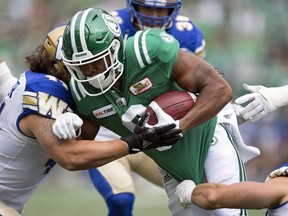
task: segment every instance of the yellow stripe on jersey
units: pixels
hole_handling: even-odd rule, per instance
[[[36,97],[26,95],[26,97],[24,94],[23,99],[23,104],[25,104],[35,106],[37,105],[37,98],[34,98]]]
[[[36,92],[25,92],[23,96],[23,108],[33,110],[44,116],[50,116],[54,119],[61,114],[67,111],[68,111],[68,105],[67,103],[52,95],[42,92],[34,93]]]

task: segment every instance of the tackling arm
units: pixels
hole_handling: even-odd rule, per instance
[[[287,201],[288,190],[286,188],[288,180],[286,177],[282,177],[264,183],[250,182],[245,182],[237,183],[230,185],[207,183],[198,185],[193,191],[192,196],[192,202],[202,208],[210,210],[220,208],[237,208],[256,209],[271,208],[279,205]]]
[[[98,167],[129,154],[137,153],[141,151],[164,146],[176,144],[179,139],[181,139],[181,130],[176,128],[176,124],[170,124],[162,126],[149,128],[144,127],[143,125],[146,119],[149,115],[144,116],[138,123],[136,127],[138,129],[134,133],[126,137],[121,137],[121,139],[109,141],[81,140],[71,139],[60,139],[53,133],[52,126],[56,121],[37,114],[31,114],[20,120],[19,126],[22,132],[23,133],[31,137],[35,137],[42,146],[45,151],[60,165],[67,170],[80,170]],[[95,135],[98,130],[98,125],[92,124],[91,123],[90,128],[91,133],[94,129]],[[69,114],[70,113],[65,113],[61,116]],[[64,118],[65,123],[68,118]]]
[[[66,169],[71,171],[76,170],[80,170],[92,168],[100,166],[126,155],[129,154],[129,151],[127,143],[121,140],[116,140],[104,142],[89,140],[62,139],[58,139],[53,133],[52,126],[55,121],[39,115],[29,115],[20,120],[20,127],[23,133],[36,138],[48,154],[61,166]]]

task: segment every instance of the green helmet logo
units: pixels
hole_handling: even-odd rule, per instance
[[[74,15],[65,29],[63,37],[63,48],[62,53],[63,57],[63,61],[74,79],[82,85],[86,94],[96,96],[104,93],[109,90],[120,77],[122,74],[124,69],[123,64],[123,41],[120,27],[112,15],[102,9],[94,8],[90,8],[86,10],[80,11]],[[91,76],[85,75],[85,71],[81,71],[79,66],[92,63],[98,61],[104,61],[106,69],[102,72]],[[91,85],[97,89],[96,94],[95,92],[91,93],[84,87],[88,84]],[[92,89],[90,85],[88,89]]]
[[[115,36],[120,37],[121,35],[121,30],[119,25],[115,20],[109,13],[109,15],[107,14],[103,14],[103,18],[106,24],[109,29]]]

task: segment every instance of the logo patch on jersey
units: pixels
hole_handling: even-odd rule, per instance
[[[163,41],[167,43],[173,43],[175,40],[173,36],[165,32],[161,32],[160,35]]]
[[[23,102],[22,104],[23,108],[32,110],[37,112],[41,115],[49,117],[49,116],[54,119],[55,119],[61,114],[68,109],[68,105],[67,103],[52,95],[48,94],[44,92],[39,92],[37,93],[33,92],[25,91],[23,95]]]
[[[152,87],[153,85],[151,81],[147,78],[145,78],[143,79],[138,82],[134,84],[129,88],[130,92],[134,93],[132,94],[134,95],[138,95],[146,91]]]
[[[116,114],[116,112],[112,104],[108,104],[110,105],[105,106],[93,111],[94,116],[98,119],[101,119],[106,117],[111,116],[115,114]]]

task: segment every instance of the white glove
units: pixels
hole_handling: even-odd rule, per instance
[[[265,91],[266,87],[260,85],[252,86],[245,84],[243,86],[245,90],[252,92],[252,93],[247,94],[240,97],[235,100],[235,104],[242,105],[248,102],[249,102],[249,104],[245,106],[243,110],[239,112],[239,114],[243,119],[248,120],[252,122],[254,122],[258,120],[276,109],[276,107],[271,104],[269,104],[268,100],[263,96],[262,91]]]
[[[162,109],[156,102],[152,101],[149,105],[154,111],[157,117],[158,121],[159,122],[155,125],[150,125],[147,123],[144,124],[144,126],[149,128],[153,127],[157,127],[174,123],[176,125],[175,129],[180,129],[179,124],[179,120],[175,120],[169,115],[162,110]],[[155,148],[159,151],[164,151],[170,149],[171,149],[172,145],[170,146],[166,146]],[[183,136],[182,132],[181,134],[178,134],[182,137]]]
[[[52,128],[54,134],[60,139],[70,139],[78,137],[81,133],[81,126],[83,125],[83,121],[79,116],[75,114],[70,112],[65,112],[67,113],[62,114],[57,117],[55,122]],[[76,131],[78,131],[77,135],[76,132]]]
[[[161,126],[174,123],[177,126],[174,128],[178,128],[179,130],[179,120],[174,120],[169,114],[165,113],[159,105],[154,101],[152,101],[149,105],[154,111],[157,117],[158,121],[158,123],[157,124],[152,126],[147,123],[143,126],[150,127],[154,127]]]
[[[187,208],[192,204],[191,199],[192,199],[192,195],[193,191],[196,186],[196,184],[191,180],[185,180],[181,182],[181,183],[177,185],[175,193],[176,197],[178,202],[182,207]]]

